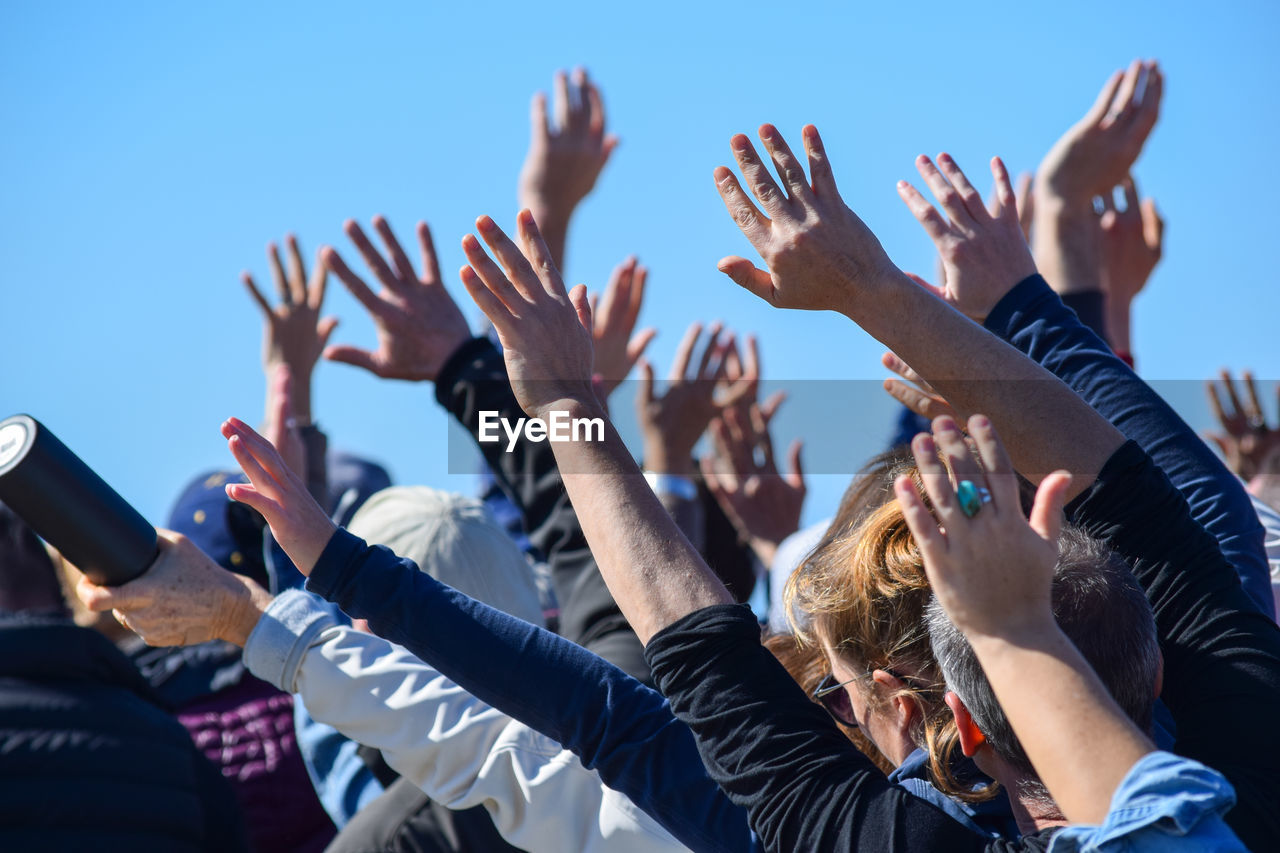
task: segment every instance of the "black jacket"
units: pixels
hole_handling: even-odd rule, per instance
[[[6,615],[0,618],[0,850],[238,851],[246,849],[243,821],[229,785],[194,746],[185,729],[160,706],[158,698],[133,665],[105,637],[61,619]]]

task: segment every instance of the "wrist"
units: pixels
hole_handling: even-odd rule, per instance
[[[518,199],[520,206],[530,210],[539,229],[545,231],[549,229],[556,230],[566,228],[576,206],[576,202],[569,203],[557,202],[536,191],[521,191]]]
[[[692,450],[682,451],[659,444],[653,444],[646,442],[643,447],[643,459],[645,471],[658,475],[688,478],[691,482],[695,472],[695,464],[692,457]]]
[[[238,575],[231,575],[231,583],[226,592],[226,598],[220,609],[220,617],[214,631],[216,637],[243,648],[248,638],[273,600],[273,596],[253,581]]]
[[[570,419],[587,418],[603,418],[607,420],[607,413],[591,389],[587,387],[584,391],[568,391],[562,395],[534,407],[528,414],[548,422],[553,413],[565,412]]]

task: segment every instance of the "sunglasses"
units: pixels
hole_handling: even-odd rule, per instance
[[[854,715],[851,700],[844,687],[864,676],[858,676],[843,682],[837,682],[833,674],[828,674],[819,683],[812,693],[812,697],[827,710],[830,715],[839,723],[852,728],[858,728],[859,724]]]

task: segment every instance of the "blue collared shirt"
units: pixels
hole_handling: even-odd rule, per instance
[[[1133,766],[1114,794],[1107,817],[1100,826],[1078,825],[1066,827],[1054,834],[1048,853],[1147,853],[1176,853],[1180,851],[1247,851],[1245,847],[1223,820],[1223,816],[1236,802],[1234,789],[1222,775],[1198,762],[1159,750],[1146,755]]]

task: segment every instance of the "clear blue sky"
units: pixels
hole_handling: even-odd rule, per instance
[[[0,6],[0,342],[0,416],[23,410],[43,420],[156,523],[163,521],[176,491],[198,470],[231,464],[217,424],[231,413],[256,423],[262,407],[258,315],[236,279],[243,267],[268,280],[263,245],[294,230],[309,253],[326,241],[348,250],[339,225],[383,212],[404,236],[419,217],[431,222],[452,292],[462,300],[459,240],[480,212],[512,222],[515,178],[527,143],[527,99],[560,67],[585,64],[601,84],[621,147],[576,221],[569,248],[568,277],[599,288],[613,265],[632,251],[653,269],[644,322],[662,327],[651,354],[663,369],[689,320],[717,318],[761,336],[768,375],[775,380],[880,378],[879,345],[835,316],[776,312],[727,281],[713,267],[721,255],[750,252],[713,191],[712,168],[728,161],[728,137],[771,120],[793,139],[805,121],[820,126],[846,198],[905,269],[932,271],[931,246],[896,196],[894,181],[915,178],[912,157],[947,149],[973,174],[995,153],[1017,170],[1031,169],[1054,139],[1089,106],[1107,74],[1137,56],[1160,58],[1168,79],[1162,119],[1135,171],[1168,220],[1166,258],[1136,308],[1135,346],[1145,375],[1188,381],[1167,387],[1198,429],[1208,425],[1198,381],[1225,365],[1280,377],[1271,154],[1280,135],[1276,3],[1244,2],[1208,7],[1165,3],[957,4],[812,3],[802,12],[774,3],[519,4],[337,3],[72,3],[51,1]],[[351,367],[323,364],[316,376],[316,414],[334,444],[384,460],[400,480],[470,490],[471,478],[445,475],[446,421],[427,386],[380,382]],[[869,394],[863,418],[835,426],[861,456],[878,448],[888,430],[889,403]],[[336,280],[327,307],[343,319],[334,341],[372,344],[372,326]],[[810,519],[827,513],[846,481],[831,475],[811,482]],[[814,412],[783,413],[781,439],[816,429]]]

